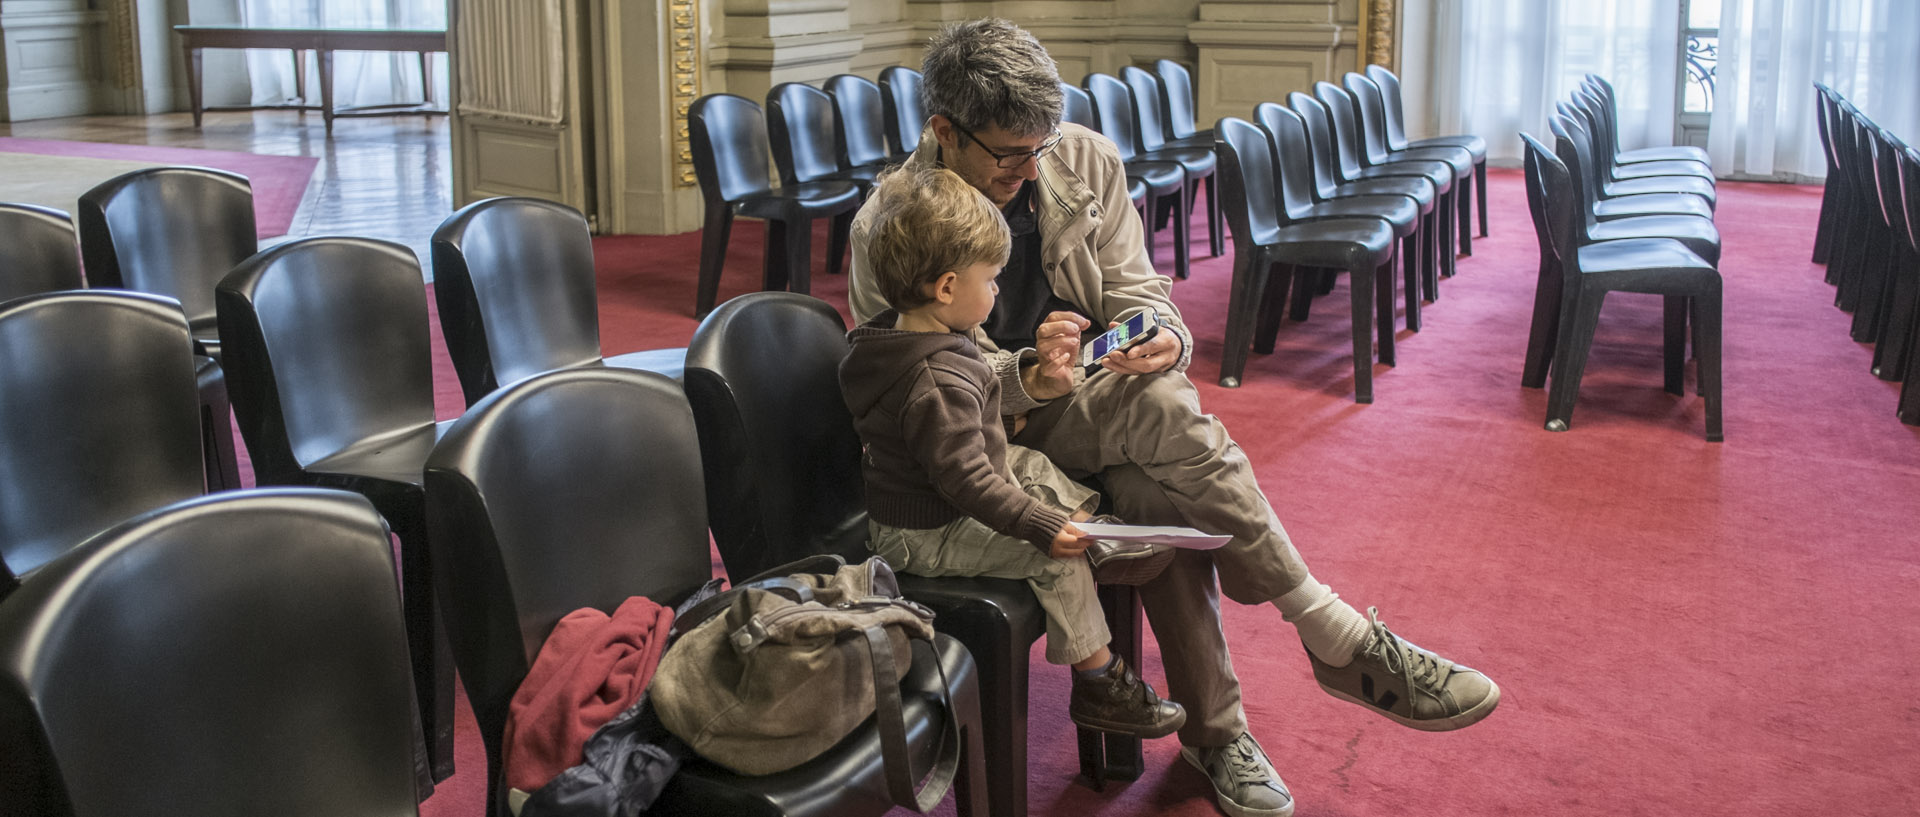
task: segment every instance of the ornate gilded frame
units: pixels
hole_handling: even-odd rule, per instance
[[[1381,65],[1391,70],[1398,70],[1395,58],[1396,25],[1398,10],[1395,0],[1362,0],[1359,24],[1360,41],[1359,54],[1361,71],[1369,64]]]

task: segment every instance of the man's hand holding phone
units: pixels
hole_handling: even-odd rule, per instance
[[[1122,374],[1139,375],[1150,374],[1168,369],[1178,361],[1181,343],[1175,333],[1162,330],[1156,314],[1149,310],[1136,313],[1125,320],[1109,323],[1109,331],[1089,344],[1083,356],[1090,373],[1099,367]]]

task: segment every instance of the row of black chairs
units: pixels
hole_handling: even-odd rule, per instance
[[[1393,261],[1403,257],[1407,327],[1419,330],[1421,302],[1438,299],[1438,279],[1454,273],[1454,220],[1485,143],[1474,136],[1445,137],[1416,149],[1391,150],[1384,138],[1385,99],[1376,80],[1349,72],[1342,87],[1321,81],[1311,94],[1293,92],[1287,106],[1267,102],[1255,107],[1252,121],[1227,116],[1214,129],[1224,182],[1222,199],[1235,240],[1235,262],[1220,383],[1237,387],[1243,374],[1249,350],[1271,353],[1291,289],[1295,319],[1305,319],[1310,299],[1332,283],[1326,277],[1333,272],[1350,273],[1356,402],[1371,403],[1376,328],[1380,361],[1393,366],[1395,311]]]
[[[1828,168],[1813,250],[1814,262],[1828,265],[1826,280],[1836,286],[1836,306],[1853,313],[1849,336],[1856,341],[1874,345],[1870,369],[1879,379],[1903,382],[1896,414],[1904,424],[1920,425],[1920,390],[1915,362],[1920,352],[1920,220],[1920,151],[1886,128],[1880,126],[1831,87],[1816,82],[1816,116]]]
[[[1546,429],[1567,431],[1604,299],[1612,291],[1663,295],[1665,390],[1682,395],[1689,338],[1697,361],[1697,389],[1705,403],[1705,433],[1709,442],[1722,440],[1721,393],[1722,280],[1719,272],[1720,240],[1712,216],[1716,200],[1714,179],[1704,151],[1684,146],[1621,151],[1617,141],[1617,106],[1610,84],[1590,74],[1550,118],[1554,148],[1525,133],[1528,201],[1541,251],[1536,293],[1522,385],[1539,389],[1551,374]]]
[[[451,666],[458,661],[477,711],[500,689],[476,687],[485,674],[460,660],[460,627],[447,623],[452,645],[437,633],[446,597],[422,465],[452,424],[434,422],[424,291],[415,257],[399,245],[354,238],[312,238],[276,246],[241,262],[215,286],[217,342],[227,356],[240,423],[260,485],[297,484],[349,489],[368,497],[400,537],[404,600],[419,701],[437,779],[451,772]],[[857,464],[858,444],[834,379],[846,331],[830,306],[802,297],[806,305],[795,335],[711,343],[707,364],[687,377],[687,390],[709,406],[700,425],[710,500],[710,523],[731,576],[745,576],[795,555],[828,550],[853,558],[863,552],[865,527]],[[130,299],[181,324],[172,341],[155,334],[133,343],[100,318],[65,329],[91,342],[69,346],[30,339],[8,347],[63,354],[41,366],[8,368],[7,396],[58,395],[62,401],[3,407],[0,425],[10,440],[71,441],[77,433],[47,434],[54,427],[108,429],[84,455],[8,443],[9,505],[35,509],[58,535],[0,537],[0,554],[22,574],[118,519],[199,493],[202,463],[154,452],[152,440],[196,439],[198,435],[161,429],[165,397],[111,398],[97,391],[116,381],[73,361],[77,356],[105,368],[100,347],[185,358],[193,348],[179,302],[159,296],[81,292],[41,298],[109,299],[124,312]],[[686,364],[686,349],[603,358],[599,348],[590,243],[584,218],[562,205],[530,199],[494,199],[465,207],[436,230],[432,248],[443,332],[468,404],[537,373],[565,368],[640,368],[678,375]],[[909,592],[939,612],[942,630],[958,637],[981,663],[988,718],[983,736],[994,749],[988,779],[996,812],[1024,810],[1027,646],[1042,633],[1045,621],[1030,591],[1018,581],[908,580]],[[1140,773],[1139,742],[1082,734],[1084,766],[1095,781]],[[227,183],[219,172],[170,169],[165,173],[137,171],[168,183],[175,206],[149,215],[149,232],[188,232],[192,223],[158,224],[196,211],[182,178]],[[1108,591],[1118,646],[1132,660],[1140,651],[1138,600],[1117,587]],[[714,339],[790,324],[771,314],[735,320],[724,310],[711,316]],[[203,269],[215,263],[180,250],[171,257]],[[137,367],[164,379],[169,366],[149,361]],[[820,351],[811,367],[797,364],[802,347]],[[769,369],[765,348],[790,350]],[[68,226],[64,254],[71,258],[75,239]]]

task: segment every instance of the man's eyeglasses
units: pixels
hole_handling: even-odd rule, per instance
[[[990,149],[969,131],[955,123],[953,127],[977,145],[996,160],[997,166],[1002,169],[1012,169],[1020,167],[1030,159],[1037,160],[1051,151],[1063,139],[1063,134],[1056,128],[1052,131],[1051,135],[1036,148],[1030,151],[1019,151],[1003,154]]]

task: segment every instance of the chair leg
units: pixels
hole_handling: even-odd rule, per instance
[[[1549,256],[1543,258],[1540,265],[1521,385],[1527,388],[1540,388],[1546,385],[1549,367],[1555,353],[1562,307],[1561,300],[1562,290],[1561,269],[1557,260]]]
[[[1175,262],[1176,277],[1183,280],[1189,278],[1190,268],[1190,219],[1185,217],[1174,218]],[[1177,187],[1174,209],[1175,214],[1185,213],[1187,209],[1187,186],[1183,184]]]
[[[1908,375],[1907,336],[1913,330],[1916,309],[1920,307],[1920,255],[1903,244],[1895,245],[1889,272],[1889,292],[1873,357],[1873,373],[1882,380],[1899,381]]]
[[[426,539],[424,495],[415,493],[396,497],[379,509],[400,541],[401,593],[418,706],[433,779],[441,782],[454,773],[453,664],[450,647],[434,593],[431,552]]]
[[[1458,198],[1456,216],[1458,220],[1458,246],[1460,256],[1472,256],[1472,216],[1471,207],[1473,200],[1467,193],[1468,186],[1472,185],[1474,179],[1470,175],[1456,180],[1456,188],[1462,191]]]
[[[1891,236],[1878,225],[1869,225],[1868,243],[1863,254],[1864,260],[1857,282],[1850,336],[1857,342],[1874,342],[1878,336],[1882,306],[1887,299],[1888,269],[1891,265]]]
[[[1144,247],[1149,264],[1153,263],[1156,250],[1155,231],[1149,217],[1152,207],[1150,198],[1142,207],[1138,208],[1141,220]]]
[[[1134,780],[1144,773],[1144,756],[1141,739],[1115,734],[1104,734],[1081,728],[1077,736],[1081,773],[1087,777],[1096,791],[1102,791],[1106,780]],[[1129,585],[1102,585],[1097,589],[1113,640],[1110,647],[1129,666],[1138,668],[1143,650],[1141,604],[1137,590]]]
[[[1373,328],[1371,317],[1374,306],[1373,302],[1374,288],[1373,283],[1375,270],[1359,268],[1350,270],[1350,303],[1352,315],[1352,323],[1355,387],[1355,402],[1365,404],[1372,403]]]
[[[1281,280],[1276,283],[1270,282],[1265,296],[1258,305],[1253,343],[1253,352],[1264,355],[1274,352],[1278,332],[1285,317],[1289,292],[1293,281],[1304,275],[1309,275],[1314,271],[1310,269],[1303,273],[1296,274],[1296,268],[1286,264]]]
[[[1404,280],[1403,284],[1407,327],[1411,332],[1419,332],[1421,328],[1420,307],[1421,300],[1420,293],[1421,287],[1420,272],[1418,267],[1419,249],[1421,238],[1417,231],[1400,240],[1399,251]]]
[[[1429,303],[1437,301],[1440,297],[1437,283],[1440,263],[1440,233],[1443,228],[1439,213],[1447,200],[1443,197],[1437,203],[1433,211],[1425,216],[1420,232],[1422,236],[1422,288],[1424,300]]]
[[[1722,291],[1717,290],[1689,297],[1692,307],[1690,311],[1695,330],[1693,335],[1698,365],[1698,391],[1705,403],[1705,435],[1708,442],[1723,442],[1722,412]]]
[[[201,417],[203,459],[205,466],[205,483],[208,493],[242,488],[237,461],[230,400],[221,367],[210,358],[196,358],[202,362],[198,365],[197,378]]]
[[[1296,322],[1304,322],[1309,319],[1311,304],[1317,294],[1320,269],[1303,267],[1296,269],[1292,282],[1292,300],[1289,317]]]
[[[1489,224],[1487,206],[1486,162],[1483,158],[1474,168],[1475,180],[1475,193],[1477,200],[1477,205],[1479,225],[1479,235],[1486,238],[1489,234]]]
[[[1821,206],[1817,220],[1815,238],[1811,259],[1813,263],[1824,264],[1828,262],[1833,226],[1837,182],[1834,173],[1829,171],[1824,185]]]
[[[1395,291],[1394,259],[1389,258],[1388,262],[1373,272],[1375,297],[1377,345],[1380,362],[1389,366],[1396,366],[1395,345]]]
[[[833,216],[830,224],[827,274],[838,275],[843,272],[843,264],[849,243],[851,223],[857,210],[849,210],[843,213]]]
[[[734,216],[731,207],[723,202],[707,206],[703,227],[699,277],[697,285],[695,318],[704,318],[714,307]]]
[[[1447,208],[1441,214],[1442,224],[1440,266],[1439,273],[1441,277],[1451,278],[1456,273],[1457,245],[1456,236],[1459,200],[1467,194],[1463,184],[1457,181],[1453,184]]]
[[[810,294],[810,281],[809,274],[811,247],[811,225],[806,219],[795,222],[772,220],[767,221],[767,239],[762,289],[769,291],[789,290],[799,294]]]
[[[1906,358],[1910,367],[1904,380],[1897,408],[1897,416],[1904,424],[1920,426],[1920,326],[1916,326],[1914,331],[1908,333]]]
[[[1219,257],[1225,253],[1225,230],[1220,200],[1217,195],[1216,174],[1210,174],[1204,181],[1208,210],[1208,227],[1211,257]]]
[[[1684,371],[1686,358],[1687,318],[1689,309],[1688,296],[1680,295],[1665,295],[1663,299],[1663,317],[1664,337],[1663,341],[1664,391],[1677,396],[1684,394]]]
[[[1593,339],[1605,292],[1581,292],[1563,311],[1555,358],[1551,366],[1553,374],[1549,395],[1547,431],[1567,431],[1570,427],[1570,418]]]
[[[1268,281],[1271,265],[1263,252],[1236,252],[1228,308],[1228,315],[1219,381],[1220,386],[1231,388],[1239,386],[1247,360],[1254,330],[1256,312]],[[1288,283],[1284,277],[1280,285]]]

